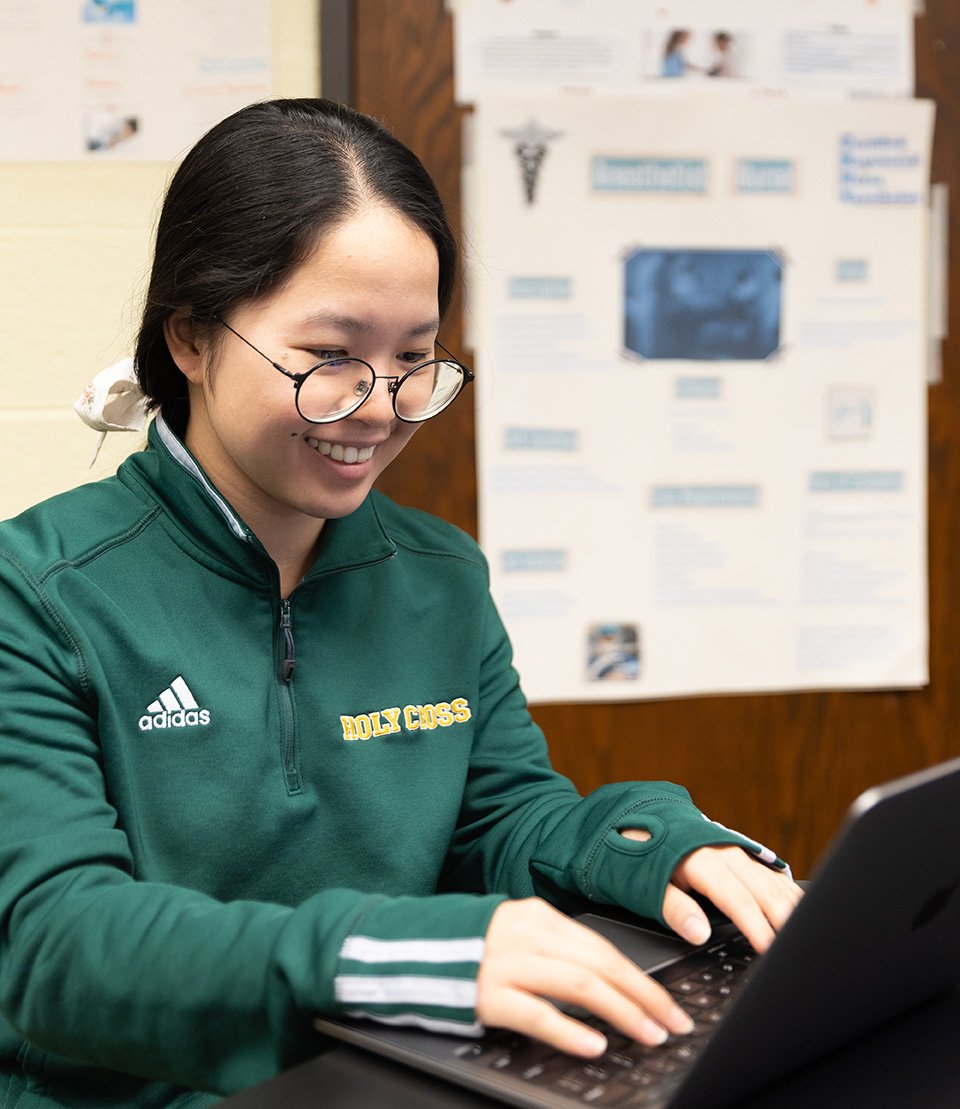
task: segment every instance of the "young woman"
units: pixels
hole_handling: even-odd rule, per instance
[[[455,277],[456,253],[438,195],[417,158],[371,120],[323,100],[258,103],[225,120],[199,142],[175,174],[162,213],[135,365],[155,415],[147,449],[124,462],[116,476],[41,504],[0,529],[0,1105],[206,1105],[317,1050],[313,1014],[357,1014],[472,1034],[484,1025],[517,1028],[584,1057],[600,1053],[603,1040],[546,999],[576,1001],[646,1043],[688,1030],[689,1021],[659,986],[565,913],[595,902],[622,904],[701,942],[710,930],[694,892],[711,899],[764,950],[799,895],[780,865],[757,845],[705,819],[681,788],[663,783],[609,785],[584,799],[550,767],[543,739],[526,710],[476,544],[436,518],[394,505],[371,487],[423,422],[446,407],[473,376],[437,340]]]

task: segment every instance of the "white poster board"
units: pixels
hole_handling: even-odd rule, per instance
[[[0,0],[0,160],[11,162],[122,159],[166,160],[180,156],[204,131],[231,112],[271,93],[271,0],[74,0]]]
[[[928,336],[926,229],[933,105],[906,99],[836,99],[711,98],[675,95],[667,111],[651,100],[590,97],[484,99],[476,105],[466,177],[470,339],[476,351],[480,537],[491,562],[493,591],[515,646],[518,668],[531,701],[622,699],[714,692],[916,686],[927,681],[925,538],[925,372]]]
[[[715,96],[788,89],[795,94],[851,92],[876,95],[912,95],[914,80],[913,41],[913,0],[723,0],[516,0],[447,0],[455,15],[455,74],[457,99],[471,104],[492,96],[530,96],[569,92],[617,95],[675,95],[699,85]]]

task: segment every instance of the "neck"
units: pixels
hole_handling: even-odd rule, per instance
[[[238,478],[236,470],[226,459],[225,453],[204,449],[204,441],[197,429],[201,421],[195,413],[187,427],[184,441],[208,477],[258,539],[278,568],[283,598],[289,596],[315,561],[319,542],[325,520],[259,493],[251,482]],[[216,435],[208,435],[206,440],[217,444]]]
[[[279,572],[281,595],[285,598],[291,594],[314,563],[316,556],[324,521],[310,521],[314,526],[304,534],[292,535],[288,531],[280,537],[275,530],[265,538],[255,527],[254,530],[277,567]]]

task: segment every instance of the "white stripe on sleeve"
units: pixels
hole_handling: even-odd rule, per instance
[[[481,938],[450,939],[444,940],[382,940],[365,936],[349,936],[340,951],[340,959],[348,959],[364,963],[415,962],[430,964],[481,962],[484,953],[485,941]]]
[[[438,1006],[465,1009],[475,1008],[477,989],[475,980],[411,975],[376,976],[368,975],[340,975],[335,978],[335,997],[342,1004],[404,1004]]]

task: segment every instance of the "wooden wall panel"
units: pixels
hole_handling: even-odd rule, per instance
[[[943,381],[930,389],[930,477],[931,683],[922,691],[834,692],[698,698],[589,705],[535,706],[532,712],[547,734],[555,765],[585,790],[614,779],[661,778],[684,783],[707,814],[764,840],[789,858],[800,876],[807,873],[854,796],[872,783],[960,754],[958,679],[960,675],[960,627],[955,614],[960,588],[960,369],[956,339],[948,339],[943,350]],[[441,0],[353,0],[353,104],[380,119],[420,155],[437,182],[457,228],[460,224],[460,124],[465,111],[453,104],[452,27]],[[392,497],[439,514],[476,535],[476,491],[472,401],[464,400],[416,437],[380,483]],[[917,21],[917,93],[938,101],[933,178],[948,184],[956,203],[960,194],[960,9],[955,0],[926,0],[926,14]],[[462,301],[456,300],[443,339],[455,351],[462,346]],[[960,248],[956,220],[950,222],[951,287],[960,287]],[[958,335],[960,320],[952,304],[949,333]]]

